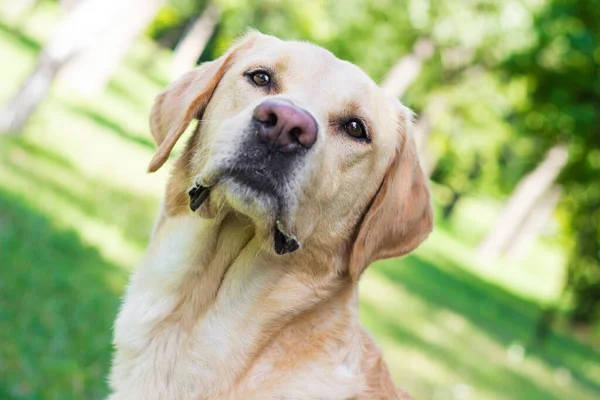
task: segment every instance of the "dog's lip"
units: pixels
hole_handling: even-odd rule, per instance
[[[190,206],[191,210],[195,212],[210,196],[210,187],[204,186],[197,184],[196,183],[193,187],[188,190],[188,194],[190,198]]]
[[[298,240],[295,235],[290,233],[286,233],[285,229],[280,219],[277,219],[275,228],[274,233],[274,249],[277,254],[282,255],[293,252],[297,250],[301,247],[301,243]]]

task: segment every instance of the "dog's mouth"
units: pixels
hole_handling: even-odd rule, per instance
[[[274,237],[274,249],[277,254],[282,255],[288,253],[292,253],[300,248],[300,243],[294,235],[284,232],[283,225],[280,220],[277,220],[275,228]]]
[[[190,207],[193,212],[197,211],[205,202],[209,198],[210,194],[210,187],[203,186],[197,183],[190,189],[189,189],[188,193],[190,200]]]
[[[293,252],[299,249],[301,245],[296,236],[287,229],[278,216],[273,227],[273,249],[278,255],[282,255]],[[212,186],[204,186],[197,182],[193,187],[189,189],[188,193],[190,201],[190,209],[195,213],[210,197]],[[248,178],[244,178],[244,183],[255,190],[262,191],[268,188],[270,189],[269,184],[261,180],[253,180],[247,181]],[[232,178],[238,181],[234,175]]]

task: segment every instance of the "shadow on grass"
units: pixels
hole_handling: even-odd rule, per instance
[[[471,383],[475,383],[479,388],[483,387],[487,390],[496,394],[503,394],[505,399],[513,399],[518,393],[519,399],[561,400],[561,397],[540,387],[533,381],[506,368],[495,366],[491,368],[482,368],[481,364],[486,355],[475,358],[472,351],[467,355],[452,347],[445,347],[428,342],[413,331],[380,314],[378,308],[363,300],[361,306],[367,321],[371,319],[377,319],[376,323],[379,331],[409,347],[415,349],[442,364],[446,370],[457,371]],[[433,391],[428,396],[435,397]]]
[[[116,76],[108,83],[107,88],[107,92],[115,96],[120,98],[125,99],[132,105],[147,112],[146,108],[147,104],[143,100],[136,96],[132,93],[131,88],[126,85],[118,79],[120,77]]]
[[[446,309],[464,317],[505,348],[516,342],[526,346],[531,341],[537,319],[541,310],[539,305],[515,295],[460,268],[441,256],[436,256],[439,261],[448,267],[443,269],[420,257],[414,255],[403,260],[392,260],[380,262],[376,268],[378,272],[406,291],[418,297],[436,309]],[[569,369],[574,379],[590,390],[600,392],[600,382],[591,380],[581,372],[585,363],[594,364],[600,363],[600,353],[568,336],[552,332],[543,347],[531,347],[527,349],[527,357],[536,357],[555,369],[565,367]],[[524,390],[529,390],[527,382],[521,382],[519,377],[507,370],[508,378]],[[462,361],[443,356],[449,369],[459,368]],[[427,353],[431,347],[430,343],[419,342],[418,347]],[[397,326],[393,326],[398,337],[407,337],[407,333]],[[436,349],[435,353],[442,355],[443,351]],[[548,399],[555,398],[547,394]],[[472,371],[475,375],[481,372]],[[416,339],[408,337],[411,341]]]
[[[137,135],[133,135],[126,129],[116,122],[111,120],[95,110],[71,104],[65,104],[66,108],[73,112],[88,118],[95,123],[104,128],[106,128],[106,132],[109,132],[119,137],[128,141],[142,146],[152,150],[155,150],[155,144],[148,138],[144,138]]]
[[[154,54],[150,53],[143,57],[133,58],[126,60],[130,67],[135,70],[147,77],[150,81],[160,87],[166,87],[170,83],[169,78],[157,72],[156,64],[156,60]]]
[[[125,238],[142,247],[146,246],[153,219],[157,208],[157,200],[138,194],[132,193],[116,187],[107,182],[91,180],[60,155],[22,139],[9,140],[3,141],[5,148],[3,163],[10,167],[11,172],[21,180],[31,183],[40,191],[48,190],[66,205],[73,208],[86,215],[105,224],[118,227]]]
[[[28,50],[32,52],[37,52],[42,49],[42,45],[38,41],[27,35],[6,24],[0,20],[0,30],[6,34],[11,36],[20,44]]]
[[[0,189],[0,290],[0,318],[2,325],[0,332],[0,398],[100,399],[107,394],[105,379],[109,367],[111,352],[111,327],[118,308],[119,298],[126,278],[124,272],[103,258],[97,250],[83,244],[77,234],[72,231],[59,229],[47,218],[28,205],[22,199]]]

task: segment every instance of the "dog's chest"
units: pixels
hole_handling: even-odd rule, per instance
[[[363,390],[364,384],[358,351],[360,344],[353,344],[354,336],[345,323],[327,323],[323,326],[313,319],[285,327],[269,344],[265,346],[253,361],[247,372],[239,379],[227,399],[320,399],[351,399]]]
[[[348,349],[316,335],[301,335],[292,331],[282,334],[264,348],[247,365],[247,359],[233,354],[219,344],[218,337],[229,336],[218,323],[213,324],[209,321],[203,321],[204,325],[191,332],[176,323],[166,323],[156,328],[144,349],[135,354],[121,351],[117,356],[121,360],[114,365],[123,367],[129,374],[120,374],[116,369],[115,374],[127,379],[122,386],[125,397],[117,398],[142,398],[149,399],[172,398],[190,398],[199,400],[228,399],[301,399],[312,398],[345,399],[350,398],[360,392],[362,384],[357,363],[348,356]],[[202,329],[207,339],[201,339],[193,335]],[[236,332],[240,341],[244,333]],[[212,342],[213,346],[207,345],[206,340]],[[128,393],[127,388],[136,389]],[[235,348],[240,344],[231,343]]]
[[[233,261],[231,246],[222,247],[231,253],[221,252],[214,263],[198,268],[197,257],[203,253],[196,243],[206,246],[210,238],[198,240],[195,225],[189,221],[167,219],[157,233],[143,266],[133,278],[115,326],[115,342],[117,349],[111,374],[111,386],[116,394],[111,399],[263,399],[348,398],[361,387],[356,371],[357,364],[348,354],[358,352],[348,349],[348,335],[352,330],[344,300],[329,306],[327,314],[322,306],[313,318],[289,328],[288,323],[298,312],[298,304],[308,306],[314,302],[315,292],[278,266],[260,262],[256,256],[260,243],[249,242],[245,249],[257,248],[253,251],[245,251]],[[247,234],[238,230],[227,236]],[[236,243],[248,242],[241,237]]]

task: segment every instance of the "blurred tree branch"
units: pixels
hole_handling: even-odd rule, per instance
[[[516,261],[523,257],[533,245],[544,228],[551,219],[553,211],[555,210],[560,200],[562,193],[562,189],[560,185],[554,184],[540,198],[531,211],[526,217],[507,245],[504,252],[508,258]]]
[[[510,197],[495,226],[489,232],[479,245],[477,250],[479,259],[484,262],[504,253],[511,242],[518,233],[520,228],[533,211],[536,205],[547,192],[558,177],[562,169],[566,165],[568,157],[566,145],[560,144],[550,149],[541,163],[521,180]]]
[[[196,64],[208,42],[213,35],[220,18],[220,10],[216,5],[209,3],[203,11],[201,15],[193,20],[175,48],[170,73],[171,78],[176,78],[191,68]]]
[[[48,95],[52,82],[60,69],[75,55],[87,46],[92,45],[101,33],[110,27],[110,14],[113,8],[118,5],[119,0],[87,0],[80,3],[69,13],[65,15],[56,29],[52,38],[42,50],[36,66],[32,72],[25,80],[17,92],[8,103],[0,112],[0,133],[20,133],[28,120],[42,102]]]
[[[80,95],[90,97],[97,95],[102,92],[124,56],[130,48],[134,41],[152,20],[166,0],[128,0],[120,2],[118,7],[105,9],[106,18],[110,20],[110,28],[104,30],[92,46],[88,45],[81,49],[78,54],[66,63],[61,70],[58,77],[60,83],[74,90]]]
[[[16,134],[20,133],[31,116],[48,95],[53,81],[62,69],[71,61],[75,62],[66,74],[70,83],[77,87],[84,88],[84,92],[94,92],[103,87],[110,75],[137,34],[142,30],[159,8],[164,0],[133,0],[129,1],[111,0],[82,0],[76,4],[72,11],[66,14],[58,25],[52,38],[42,50],[34,69],[11,99],[0,112],[0,132]],[[84,57],[77,59],[74,58],[84,52]]]
[[[387,75],[381,86],[387,92],[396,97],[401,97],[409,86],[417,79],[421,71],[424,62],[433,56],[435,48],[433,41],[427,38],[421,38],[414,45],[412,53],[400,59],[392,68]]]

